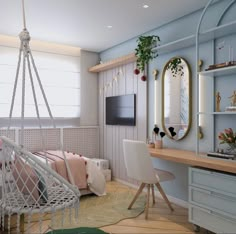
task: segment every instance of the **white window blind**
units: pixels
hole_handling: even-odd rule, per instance
[[[56,117],[72,118],[80,116],[80,57],[51,53],[32,51],[35,63],[53,116]],[[9,115],[11,101],[16,72],[16,68],[18,60],[18,49],[2,46],[0,46],[0,117],[8,117]],[[25,101],[25,117],[36,117],[36,113],[31,85],[28,70],[26,65],[26,78]],[[21,117],[22,71],[22,65],[21,67],[17,88],[17,90],[13,112],[13,117]],[[35,75],[32,67],[34,82],[40,115],[42,117],[49,117],[45,103]]]

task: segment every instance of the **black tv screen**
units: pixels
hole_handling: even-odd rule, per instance
[[[106,124],[109,125],[118,125],[135,126],[136,119],[135,114],[136,116],[136,96],[135,94],[131,94],[129,95],[124,95],[118,96],[106,97]]]

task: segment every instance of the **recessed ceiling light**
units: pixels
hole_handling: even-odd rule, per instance
[[[110,29],[114,26],[111,25],[108,25],[107,28]]]
[[[145,9],[149,7],[149,6],[145,4],[144,3],[143,8],[145,8]]]

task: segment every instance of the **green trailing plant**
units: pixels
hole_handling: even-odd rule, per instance
[[[158,54],[157,50],[153,50],[153,48],[157,46],[160,41],[160,40],[159,36],[152,35],[150,36],[140,36],[137,41],[138,42],[137,46],[135,50],[135,54],[137,58],[137,67],[134,71],[134,73],[138,75],[140,72],[144,72],[146,64],[151,60],[157,57],[158,55]]]
[[[177,57],[178,58],[174,58],[172,59],[167,67],[167,69],[170,69],[173,75],[173,77],[176,77],[178,73],[181,76],[185,75],[184,74],[183,70],[183,66],[181,64],[182,60],[181,62],[181,58]]]

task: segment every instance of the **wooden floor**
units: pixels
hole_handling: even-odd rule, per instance
[[[148,220],[145,219],[145,214],[143,213],[136,218],[130,219],[126,219],[116,224],[100,228],[101,229],[106,232],[114,234],[146,234],[151,233],[156,234],[160,233],[161,234],[191,234],[195,233],[192,224],[188,222],[188,210],[185,208],[179,206],[172,203],[174,210],[175,211],[171,212],[166,203],[161,199],[156,197],[156,202],[153,206],[152,201],[150,197],[150,206],[149,211]],[[206,231],[201,229],[199,233],[206,233]],[[116,184],[119,186],[121,186],[120,184]],[[113,186],[116,186],[114,183]]]
[[[150,204],[148,220],[145,219],[144,213],[135,218],[131,219],[126,219],[121,221],[116,224],[99,228],[108,233],[115,234],[146,234],[150,233],[161,234],[194,234],[193,225],[188,222],[188,210],[172,203],[174,210],[175,211],[171,212],[168,207],[163,200],[158,198],[154,205]],[[113,191],[114,186],[118,186],[122,189],[126,189],[127,186],[117,182],[113,182],[107,185],[107,190]],[[42,230],[44,233],[48,231],[48,226],[52,222],[49,220],[45,220],[47,221],[43,221]],[[35,230],[38,230],[38,223],[33,223],[31,227],[30,233],[39,233]],[[201,230],[199,233],[206,233],[205,230]],[[15,233],[12,229],[10,233]],[[0,232],[1,233],[8,233],[6,232]]]

